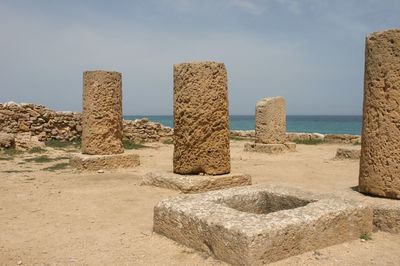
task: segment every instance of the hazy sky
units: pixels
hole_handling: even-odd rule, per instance
[[[210,60],[224,62],[228,72],[230,107],[231,114],[253,114],[256,101],[262,97],[279,95],[286,97],[288,114],[361,114],[364,64],[364,40],[367,33],[400,26],[400,0],[189,0],[97,1],[11,0],[0,0],[0,102],[8,101],[41,103],[57,110],[81,111],[82,71],[95,69],[114,70],[123,73],[124,114],[172,114],[172,64],[196,60]]]

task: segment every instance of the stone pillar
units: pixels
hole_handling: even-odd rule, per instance
[[[267,97],[269,98],[264,98],[257,102],[256,107],[256,128],[255,133],[256,139],[256,143],[271,144],[284,144],[286,141],[286,122],[285,101],[283,97]]]
[[[225,174],[230,172],[229,122],[227,84],[227,75],[224,63],[208,62],[197,62],[195,63],[184,63],[174,65],[174,138],[173,171],[178,174],[196,174],[203,173],[212,175]]]
[[[122,142],[123,133],[122,128],[122,73],[105,71],[85,71],[83,74],[83,102],[82,125],[82,153],[94,155],[106,155],[124,153]]]
[[[381,32],[373,33],[366,38],[365,64],[364,97],[363,116],[362,146],[360,163],[359,188],[361,192],[384,197],[400,199],[400,110],[399,106],[400,102],[400,30],[389,30]]]

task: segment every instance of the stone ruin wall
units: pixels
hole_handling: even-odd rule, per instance
[[[38,136],[39,140],[44,141],[52,139],[73,141],[81,138],[82,131],[81,120],[81,113],[71,112],[63,112],[51,110],[42,105],[30,104],[20,104],[9,102],[0,105],[0,132],[6,133],[17,134],[29,132],[34,136]],[[158,123],[151,122],[146,119],[138,120],[123,120],[123,132],[124,138],[137,142],[151,142],[158,141],[162,138],[172,136],[173,130]]]
[[[31,132],[33,136],[38,136],[41,141],[52,139],[73,141],[79,139],[82,131],[81,122],[81,114],[72,112],[61,112],[51,110],[42,105],[32,104],[18,104],[11,102],[0,104],[0,132],[6,133],[17,134],[25,132]],[[124,137],[135,142],[154,142],[166,137],[172,137],[173,131],[174,130],[159,123],[150,122],[147,118],[138,120],[123,120],[123,133]],[[288,141],[312,139],[323,139],[327,142],[342,143],[361,143],[361,137],[357,135],[333,134],[326,135],[315,133],[287,133],[287,137]],[[241,131],[243,130],[231,130],[231,136],[246,138],[255,138],[255,130]]]

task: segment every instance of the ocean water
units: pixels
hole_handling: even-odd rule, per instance
[[[362,116],[329,116],[323,115],[319,116],[287,115],[287,132],[294,132],[320,133],[325,134],[354,134],[358,135],[361,134],[362,120]],[[234,115],[230,117],[230,128],[233,130],[255,130],[255,117],[251,115]],[[166,126],[173,127],[173,116],[165,116],[125,115],[124,119],[132,120],[147,117],[150,121],[159,122]]]

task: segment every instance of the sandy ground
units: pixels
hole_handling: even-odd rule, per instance
[[[132,151],[141,155],[141,166],[136,169],[107,171],[101,174],[80,172],[69,168],[53,171],[42,169],[55,164],[69,161],[64,157],[70,153],[59,150],[50,150],[44,153],[59,160],[45,163],[27,162],[26,159],[39,156],[44,154],[29,154],[17,155],[11,160],[0,160],[0,265],[227,265],[213,258],[178,244],[164,237],[152,233],[152,217],[153,207],[159,200],[179,194],[178,192],[152,187],[140,186],[141,175],[150,171],[171,170],[173,145],[155,143],[149,148]],[[252,175],[254,183],[278,183],[321,193],[335,193],[346,194],[356,197],[365,197],[350,189],[358,184],[358,161],[344,160],[333,160],[337,147],[346,145],[323,144],[317,145],[298,145],[297,152],[274,155],[247,153],[242,152],[244,141],[232,141],[232,172],[240,172]],[[275,263],[275,265],[400,265],[400,235],[376,232],[369,241],[358,240],[310,252]],[[400,201],[389,201],[399,205]]]

